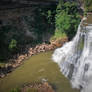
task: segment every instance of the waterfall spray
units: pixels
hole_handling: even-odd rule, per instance
[[[70,80],[71,83],[73,88],[83,89],[80,91],[83,92],[92,92],[92,87],[91,89],[92,83],[92,25],[90,25],[84,26],[83,23],[86,18],[83,18],[82,21],[81,21],[76,34],[72,41],[65,43],[64,46],[55,50],[52,56],[52,59],[59,65],[60,69],[60,70],[65,76],[66,77]]]

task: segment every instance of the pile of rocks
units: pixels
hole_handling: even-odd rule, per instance
[[[2,78],[6,76],[7,74],[11,72],[13,68],[12,65],[7,65],[6,63],[6,66],[2,67],[0,67],[0,78]]]
[[[6,64],[4,67],[0,67],[0,76],[1,78],[5,76],[10,72],[22,64],[24,60],[32,56],[33,55],[37,54],[38,53],[48,51],[53,50],[58,47],[62,46],[64,43],[68,41],[68,39],[67,38],[63,39],[59,39],[55,41],[52,41],[51,44],[47,44],[45,43],[37,45],[36,46],[32,48],[33,47],[29,47],[29,49],[24,48],[27,50],[23,52],[27,52],[24,54],[20,54],[19,56],[19,53],[16,57],[15,55],[14,58],[10,60],[10,63]]]
[[[43,82],[45,83],[35,83],[24,86],[21,90],[21,92],[28,92],[29,89],[30,91],[31,92],[31,91],[34,92],[32,91],[39,92],[55,92],[51,86],[51,85],[48,84],[48,82]]]
[[[27,54],[23,54],[18,56],[16,59],[12,60],[14,63],[12,65],[13,68],[15,68],[22,64],[22,60],[23,61],[28,58],[31,57],[31,56],[41,52],[43,52],[55,49],[55,46],[51,45],[49,45],[44,43],[39,45],[38,45],[35,47],[33,49],[31,46],[28,50],[27,52],[26,50]]]
[[[47,51],[55,49],[56,48],[52,45],[49,45],[44,43],[40,45],[38,45],[34,48],[29,48],[28,52],[28,56],[31,56],[38,53]]]

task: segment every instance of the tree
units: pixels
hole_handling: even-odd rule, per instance
[[[9,45],[9,49],[12,51],[14,51],[16,49],[17,45],[17,41],[14,39],[12,39]]]
[[[64,33],[71,39],[73,37],[77,30],[78,25],[80,21],[80,19],[78,11],[77,5],[78,4],[74,3],[67,2],[65,3],[64,4],[60,6],[60,3],[58,7],[57,7],[56,22],[56,28],[60,31],[62,32],[60,33]]]

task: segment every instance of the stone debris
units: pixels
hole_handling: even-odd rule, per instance
[[[21,55],[17,54],[17,56],[13,56],[13,59],[10,59],[9,62],[12,62],[7,64],[3,67],[0,67],[0,78],[2,78],[6,76],[7,74],[11,72],[16,68],[22,64],[24,60],[32,56],[33,55],[37,54],[41,52],[45,52],[48,51],[53,50],[58,47],[61,47],[64,43],[68,41],[68,40],[66,37],[65,39],[61,39],[51,42],[51,44],[42,43],[42,44],[37,45],[33,48],[29,46],[27,46],[28,48],[29,49],[25,48],[26,51],[25,52],[24,50],[25,54],[19,54]]]
[[[36,92],[55,92],[51,85],[48,84],[48,82],[43,82],[45,83],[35,83],[27,85],[26,84],[23,88],[22,87],[20,92],[28,92],[29,89],[30,91],[30,92],[34,90]]]

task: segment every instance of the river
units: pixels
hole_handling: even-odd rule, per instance
[[[44,79],[45,79],[55,88],[56,92],[79,92],[78,90],[72,89],[68,79],[64,77],[61,73],[59,68],[57,64],[52,61],[51,56],[52,58],[52,54],[53,52],[51,51],[49,52],[41,53],[33,56],[28,59],[19,67],[14,71],[4,78],[0,79],[0,92],[9,92],[12,88],[21,87],[23,84],[35,82],[40,82]]]

